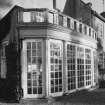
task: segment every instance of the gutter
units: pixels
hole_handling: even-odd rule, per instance
[[[105,18],[96,12],[97,11],[91,10],[91,13],[98,18],[104,22],[105,22]]]

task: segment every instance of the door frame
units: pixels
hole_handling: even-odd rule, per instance
[[[22,69],[21,72],[22,70],[21,77],[21,83],[23,90],[23,98],[39,98],[43,97],[45,92],[44,93],[45,88],[45,84],[44,73],[44,62],[43,64],[44,60],[44,52],[43,54],[44,50],[44,44],[42,43],[44,43],[42,39],[26,39],[22,41],[22,45],[21,58],[21,65]],[[26,43],[29,42],[35,42],[36,41],[40,41],[42,46],[42,94],[28,94],[27,91],[27,48]]]

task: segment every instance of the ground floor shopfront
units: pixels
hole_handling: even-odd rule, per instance
[[[21,83],[23,91],[23,98],[37,98],[53,96],[59,96],[65,93],[69,93],[74,91],[83,89],[87,88],[87,89],[92,87],[96,85],[97,77],[97,58],[96,49],[84,44],[78,43],[71,41],[60,40],[56,39],[48,38],[41,39],[43,38],[37,38],[29,39],[25,38],[27,39],[22,40],[22,44],[21,61],[22,73],[21,74]]]

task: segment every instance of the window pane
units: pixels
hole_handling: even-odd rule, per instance
[[[1,78],[6,78],[7,70],[6,57],[6,44],[5,44],[1,46],[1,66],[0,70],[2,70],[0,72]]]
[[[77,30],[77,23],[78,22],[74,21],[74,30]]]
[[[77,72],[78,84],[78,88],[80,88],[84,86],[84,48],[82,47],[77,47]]]
[[[70,20],[71,19],[67,18],[67,27],[70,28]]]
[[[75,46],[70,44],[67,44],[67,70],[68,76],[67,74],[68,78],[67,76],[68,80],[67,83],[68,81],[68,90],[76,89],[75,88],[75,86],[72,88],[72,83],[75,85],[77,85],[75,83],[75,79],[73,78],[76,78],[75,73],[76,69],[75,71],[75,56],[76,58],[75,52],[76,54],[75,50]]]
[[[53,23],[54,15],[54,14],[49,12],[48,15],[48,21],[49,23]]]
[[[50,73],[51,77],[50,75],[51,80],[50,84],[51,82],[51,93],[61,92],[62,91],[61,86],[62,88],[62,57],[63,59],[62,52],[62,44],[61,43],[53,42],[51,40],[50,45],[50,53],[54,52],[52,53],[54,54],[50,54]],[[59,85],[61,85],[60,89],[59,90]]]
[[[82,24],[80,24],[79,27],[79,31],[82,32]]]
[[[31,43],[29,42],[27,42],[27,49],[31,49]]]
[[[44,13],[42,12],[36,12],[35,14],[35,18],[36,20],[34,21],[39,22],[44,22]]]
[[[61,15],[59,15],[59,25],[63,26],[63,16]]]
[[[85,49],[85,56],[86,62],[85,66],[86,70],[86,76],[85,74],[86,78],[86,83],[87,87],[89,85],[91,85],[91,50],[89,49]]]
[[[31,12],[23,12],[23,22],[31,22]]]

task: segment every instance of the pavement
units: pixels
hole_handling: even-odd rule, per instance
[[[92,90],[86,91],[88,90],[77,91],[73,93],[68,94],[63,96],[52,98],[51,97],[48,99],[28,99],[20,100],[20,102],[18,103],[10,102],[0,101],[0,105],[105,105],[105,89],[94,89],[96,90]]]

